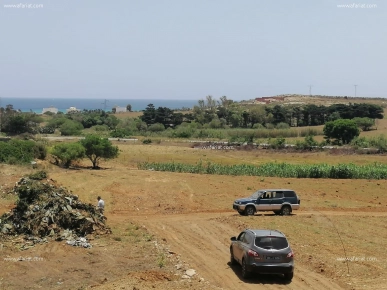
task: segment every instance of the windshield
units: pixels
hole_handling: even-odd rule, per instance
[[[256,237],[255,241],[255,245],[261,248],[268,249],[273,249],[277,250],[284,249],[288,247],[288,243],[286,239],[287,238],[277,237],[271,237],[267,236],[269,237]]]
[[[263,193],[265,192],[259,190],[255,192],[249,197],[252,199],[256,199]]]

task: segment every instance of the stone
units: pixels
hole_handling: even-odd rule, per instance
[[[185,274],[189,276],[190,277],[194,276],[196,273],[197,272],[193,269],[189,269],[187,270],[186,270]]]

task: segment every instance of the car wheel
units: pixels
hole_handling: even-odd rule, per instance
[[[237,262],[234,257],[233,255],[232,248],[230,248],[230,264],[233,265],[237,264]]]
[[[289,273],[285,273],[284,275],[284,278],[289,281],[291,281],[293,278],[293,274],[294,276],[293,272]]]
[[[242,261],[242,276],[244,279],[248,279],[250,277],[250,273],[247,269],[247,266],[244,258]]]
[[[291,211],[291,210],[290,206],[286,206],[288,205],[284,206],[283,206],[281,210],[281,214],[284,215],[290,215]]]
[[[255,211],[253,206],[249,206],[247,207],[246,207],[245,211],[246,215],[254,215]]]

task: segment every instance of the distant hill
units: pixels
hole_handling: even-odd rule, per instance
[[[360,97],[340,96],[310,95],[289,94],[280,95],[267,97],[262,97],[250,100],[239,102],[242,104],[276,104],[293,105],[300,104],[298,105],[307,104],[323,105],[328,106],[333,104],[364,103],[371,103],[380,105],[383,107],[387,107],[387,98],[372,98]]]

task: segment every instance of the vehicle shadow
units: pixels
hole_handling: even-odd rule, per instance
[[[256,213],[250,217],[259,216],[274,216],[285,217],[287,216],[278,215],[277,215],[273,213]],[[295,216],[295,214],[294,213],[290,213],[288,216]],[[233,216],[237,217],[241,215],[238,214],[233,214]]]
[[[287,285],[291,283],[291,281],[285,280],[282,274],[255,274],[253,273],[249,279],[244,279],[242,276],[241,266],[239,264],[233,265],[232,266],[230,262],[227,262],[228,266],[232,269],[237,277],[242,281],[249,284],[264,284],[262,285],[268,284]]]

